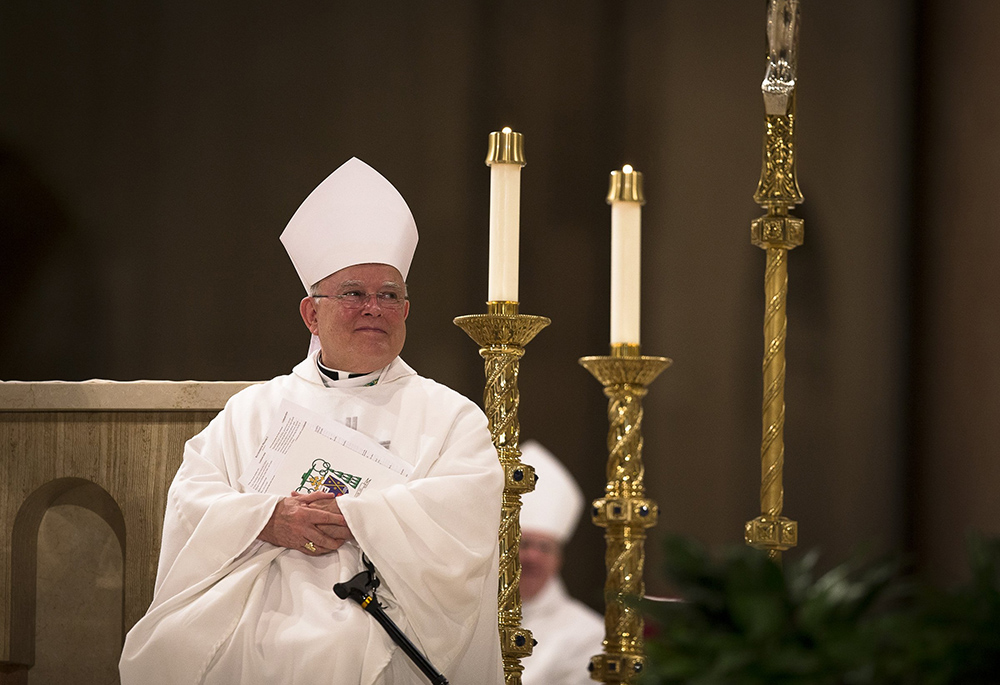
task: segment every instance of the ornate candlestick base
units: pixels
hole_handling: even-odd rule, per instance
[[[579,361],[604,387],[604,393],[609,399],[608,415],[609,419],[607,479],[605,496],[593,501],[592,519],[596,525],[605,528],[607,581],[605,587],[606,604],[604,653],[593,657],[589,665],[592,679],[604,683],[632,683],[641,673],[645,665],[643,630],[643,619],[633,600],[644,595],[643,571],[646,530],[657,522],[658,506],[644,495],[642,455],[643,439],[641,434],[642,414],[641,400],[651,382],[673,362],[669,358],[641,356],[639,345],[612,345],[611,355],[583,357]]]
[[[530,655],[534,644],[530,631],[521,627],[521,600],[519,587],[521,567],[519,556],[521,495],[533,491],[535,483],[534,469],[520,461],[518,412],[519,398],[517,383],[520,359],[528,342],[551,321],[545,317],[518,314],[518,302],[487,302],[488,313],[484,315],[468,315],[455,318],[454,323],[465,331],[480,347],[480,353],[485,361],[486,384],[484,394],[484,409],[489,421],[490,432],[505,474],[502,517],[499,533],[500,561],[498,598],[499,630],[507,685],[520,685],[523,668],[519,660]]]

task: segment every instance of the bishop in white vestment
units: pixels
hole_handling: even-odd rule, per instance
[[[330,683],[341,685],[420,683],[427,681],[374,620],[355,603],[337,598],[331,588],[363,571],[362,553],[373,563],[381,583],[376,595],[388,614],[452,685],[492,685],[504,682],[497,625],[498,542],[503,477],[482,411],[472,402],[436,382],[419,376],[399,358],[409,306],[403,283],[416,242],[416,229],[406,204],[387,180],[355,158],[324,180],[297,212],[281,237],[308,292],[299,309],[320,346],[288,374],[237,393],[204,431],[190,440],[169,493],[154,600],[148,612],[128,634],[120,666],[123,685]],[[380,443],[411,472],[406,482],[343,498],[321,493],[286,496],[248,491],[239,481],[263,442],[274,410],[284,400],[341,423]]]
[[[604,616],[568,594],[560,576],[563,560],[563,547],[575,531],[584,507],[583,494],[568,470],[555,456],[536,441],[530,439],[521,446],[522,460],[535,468],[538,480],[534,491],[524,496],[520,519],[522,537],[520,546],[522,610],[522,624],[530,631],[537,642],[530,656],[523,660],[523,685],[586,685],[592,682],[588,669],[591,656],[602,653],[605,630]]]

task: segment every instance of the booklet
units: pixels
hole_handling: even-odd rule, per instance
[[[305,494],[321,491],[339,495],[356,496],[370,488],[379,489],[407,481],[410,475],[410,466],[371,438],[332,419],[320,415],[284,399],[273,416],[264,440],[250,464],[238,481],[249,491],[286,495],[293,491]]]

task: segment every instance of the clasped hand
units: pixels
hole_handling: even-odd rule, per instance
[[[286,497],[278,502],[268,522],[259,534],[258,539],[279,546],[297,550],[307,555],[318,556],[337,550],[345,542],[354,538],[340,509],[335,495],[323,492],[304,494],[293,492],[290,497]],[[312,543],[309,549],[305,546]]]

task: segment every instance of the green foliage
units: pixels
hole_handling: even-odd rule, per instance
[[[669,603],[645,602],[644,608],[657,632],[646,640],[649,661],[642,685],[797,685],[807,683],[811,685],[954,685],[1000,683],[1000,542],[976,540],[970,545],[973,580],[950,593],[922,586],[902,574],[899,564],[885,561],[866,565],[854,561],[816,576],[816,553],[780,568],[763,553],[746,547],[732,548],[717,560],[690,540],[671,538],[665,543],[666,574],[684,601]]]

